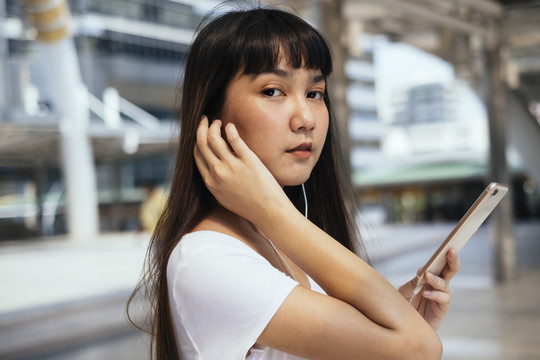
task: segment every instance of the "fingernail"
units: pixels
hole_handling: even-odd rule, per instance
[[[423,295],[428,297],[432,295],[432,291],[428,290],[424,290],[423,293]]]

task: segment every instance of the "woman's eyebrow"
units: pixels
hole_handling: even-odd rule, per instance
[[[283,78],[288,78],[292,77],[292,74],[288,71],[283,69],[277,68],[272,68],[270,69],[264,70],[259,73],[253,75],[253,77],[256,77],[263,74],[273,74]],[[325,76],[320,73],[318,73],[313,76],[312,81],[313,83],[317,83],[322,82],[325,80]]]
[[[317,75],[314,75],[313,79],[313,83],[316,83],[323,82],[325,79],[324,75],[320,74],[315,74]]]

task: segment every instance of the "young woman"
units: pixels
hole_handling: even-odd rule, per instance
[[[346,199],[346,178],[340,175],[336,135],[326,83],[332,67],[329,49],[321,34],[297,16],[279,10],[258,8],[224,14],[208,23],[193,42],[187,59],[181,105],[181,129],[176,167],[167,206],[152,239],[148,261],[149,267],[141,286],[150,292],[153,307],[152,328],[154,357],[160,359],[440,359],[442,346],[435,332],[447,312],[450,301],[449,282],[459,269],[459,260],[454,250],[448,252],[448,264],[440,277],[428,275],[425,289],[409,304],[414,286],[410,281],[397,291],[367,263],[351,251],[356,243],[354,209]]]

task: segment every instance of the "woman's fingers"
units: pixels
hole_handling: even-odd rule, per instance
[[[214,157],[220,158],[220,142],[224,142],[220,134],[221,124],[221,120],[214,120],[210,126],[208,124],[208,118],[205,116],[203,116],[197,130],[197,141],[196,141],[202,156],[206,159],[208,163],[212,162]]]
[[[209,170],[208,164],[206,162],[200,151],[199,146],[200,145],[196,144],[194,150],[194,156],[195,162],[200,173],[203,178],[204,179],[207,174],[208,174]]]
[[[208,135],[208,143],[212,150],[219,160],[224,161],[230,160],[229,156],[234,156],[229,147],[222,134],[222,121],[215,119],[209,128]]]
[[[203,116],[197,131],[197,145],[201,155],[205,160],[207,164],[211,167],[215,160],[226,161],[228,156],[232,156],[246,159],[254,155],[251,150],[241,138],[234,124],[229,122],[225,127],[226,142],[222,135],[222,124],[221,120],[215,119],[209,127],[207,116]]]
[[[253,155],[253,153],[247,145],[241,138],[236,127],[233,123],[228,123],[225,127],[225,132],[228,141],[232,149],[236,155],[240,158],[247,158]]]
[[[204,116],[199,127],[197,134],[197,142],[202,155],[210,166],[215,160],[228,162],[241,154],[243,158],[253,154],[249,148],[240,137],[236,128],[233,123],[228,123],[225,127],[225,131],[226,141],[222,133],[222,121],[218,119],[214,120],[210,126],[208,126],[208,119]]]
[[[422,292],[422,296],[437,303],[441,305],[449,305],[451,301],[451,294],[448,292],[439,291],[431,290],[425,290]]]
[[[208,144],[208,133],[209,131],[208,120],[206,116],[203,116],[197,129],[196,138],[196,144],[200,154],[205,160],[207,164],[214,154]]]
[[[196,164],[203,179],[207,186],[213,187],[215,184],[216,173],[221,172],[222,170],[221,161],[209,142],[210,134],[215,128],[219,128],[219,124],[208,126],[208,119],[204,115],[197,130],[197,135],[196,144],[194,150],[194,157]]]
[[[436,301],[438,303],[442,305],[446,305],[450,304],[451,298],[451,294],[448,281],[440,277],[428,272],[424,275],[426,283],[430,286],[422,291],[422,295],[430,300]]]
[[[459,257],[456,250],[454,248],[450,248],[447,253],[446,255],[447,261],[447,263],[443,270],[441,274],[441,277],[447,281],[449,281],[457,274],[460,269],[461,265]]]
[[[426,281],[426,283],[430,285],[434,290],[449,292],[449,283],[444,279],[431,273],[427,272],[424,277]]]
[[[221,131],[222,125],[221,120],[214,120],[210,126],[208,126],[208,120],[206,116],[203,116],[200,124],[197,130],[196,152],[195,153],[197,164],[199,166],[204,166],[206,170],[215,172],[223,164],[230,160],[230,156],[234,155],[229,148],[226,142],[221,135]],[[204,164],[199,162],[204,161]]]

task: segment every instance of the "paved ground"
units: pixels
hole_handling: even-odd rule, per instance
[[[103,234],[93,243],[67,243],[65,239],[59,238],[42,241],[0,243],[0,359],[89,359],[139,360],[147,359],[147,340],[128,323],[125,313],[126,301],[134,287],[141,271],[147,244],[148,236],[140,233],[121,233],[117,234]]]
[[[148,339],[134,330],[127,322],[124,312],[125,302],[139,275],[148,238],[143,234],[123,233],[119,234],[105,234],[91,244],[68,244],[63,238],[20,243],[0,243],[0,359],[92,360],[97,359],[132,360],[147,359]],[[498,285],[491,280],[490,244],[487,228],[482,228],[461,252],[463,268],[453,283],[453,306],[440,332],[445,348],[444,359],[540,360],[540,222],[517,224],[518,277],[512,284]],[[426,261],[437,244],[445,238],[452,226],[448,224],[381,227],[371,229],[368,246],[375,261],[375,267],[397,286],[411,278],[416,268]]]

